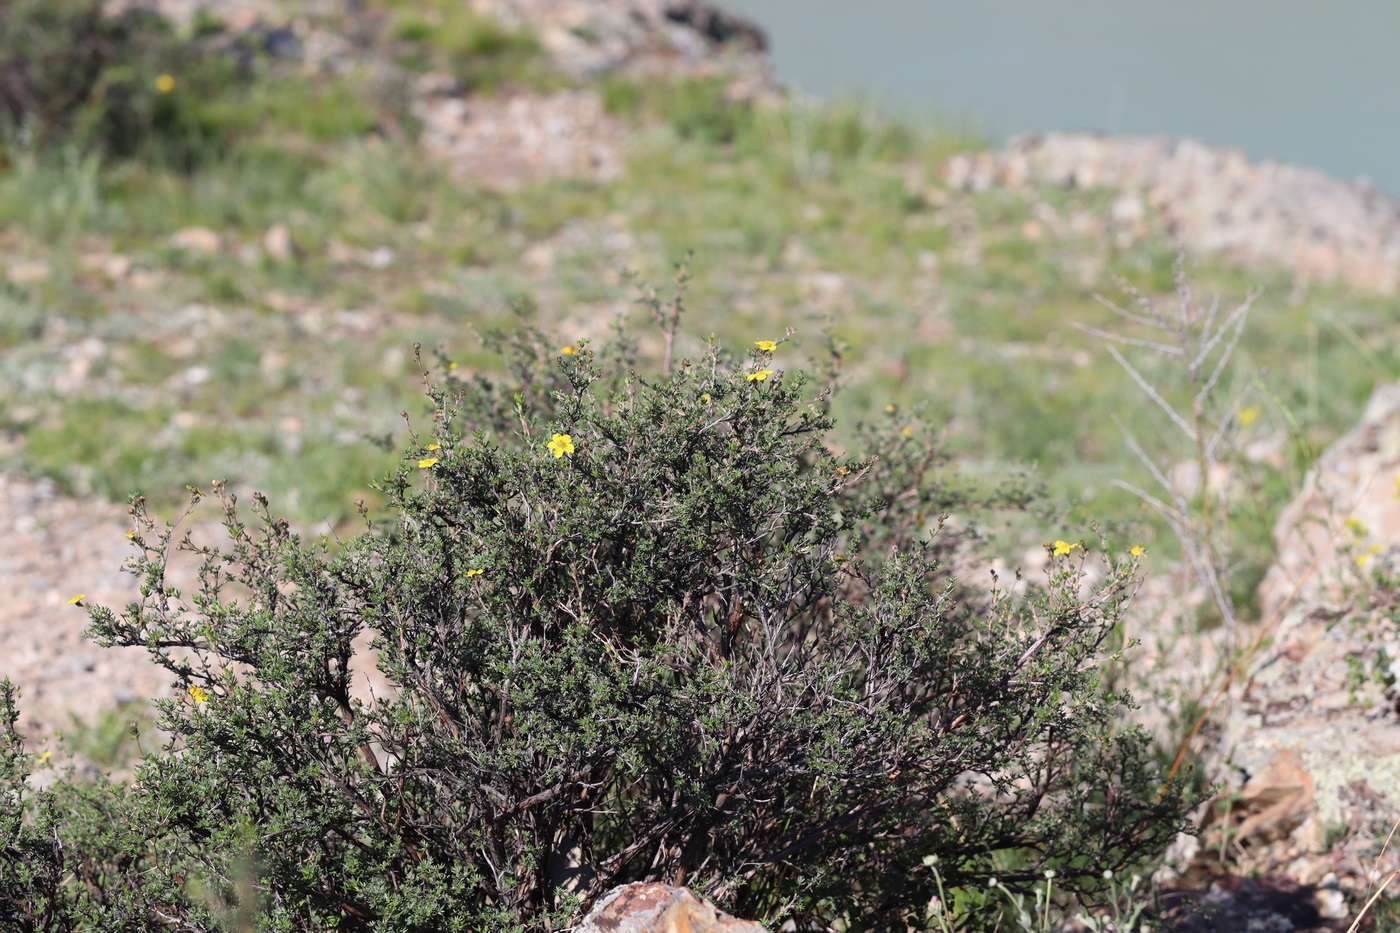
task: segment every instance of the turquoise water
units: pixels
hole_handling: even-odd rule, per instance
[[[1347,0],[1341,3],[1287,0],[919,0],[722,0],[724,6],[753,18],[768,30],[778,76],[818,97],[860,96],[890,111],[963,120],[997,140],[1030,130],[1093,129],[1122,134],[1192,136],[1213,143],[1239,146],[1256,159],[1275,158],[1318,168],[1340,177],[1366,176],[1394,195],[1400,192],[1400,4],[1391,0]]]

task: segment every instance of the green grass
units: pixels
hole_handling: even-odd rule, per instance
[[[72,146],[12,157],[0,177],[0,430],[18,440],[2,466],[54,478],[65,490],[121,499],[138,492],[172,515],[192,487],[227,478],[237,492],[267,491],[276,511],[306,527],[353,526],[359,501],[380,505],[369,484],[397,463],[377,440],[405,441],[404,411],[421,426],[425,411],[410,346],[439,347],[466,372],[499,366],[480,336],[527,321],[569,342],[606,339],[618,314],[636,324],[650,362],[659,349],[624,269],[665,290],[674,264],[693,252],[680,353],[695,354],[710,333],[736,351],[796,328],[776,359],[782,369],[809,367],[830,338],[843,348],[836,443],[849,444],[860,419],[939,433],[969,485],[987,489],[1031,463],[1054,504],[1037,527],[1019,524],[999,542],[1010,556],[1041,540],[1091,538],[1090,523],[1149,548],[1148,569],[1170,566],[1177,546],[1166,526],[1117,480],[1153,489],[1152,475],[1128,450],[1119,424],[1128,425],[1163,469],[1189,456],[1184,438],[1109,356],[1103,342],[1075,327],[1123,328],[1095,294],[1123,303],[1119,277],[1168,308],[1175,301],[1174,246],[1164,238],[1123,251],[1104,238],[1056,232],[1023,194],[948,190],[940,171],[949,154],[986,144],[957,126],[910,126],[853,105],[764,107],[729,100],[721,83],[604,81],[597,87],[610,111],[635,125],[624,177],[613,183],[552,179],[507,194],[456,183],[416,148],[410,123],[366,73],[308,76],[265,70],[189,106],[183,152],[151,147],[128,159],[108,159]],[[1219,394],[1257,406],[1261,416],[1239,435],[1245,446],[1279,436],[1279,462],[1239,465],[1244,490],[1229,514],[1233,597],[1245,610],[1272,555],[1273,523],[1323,448],[1352,425],[1375,384],[1400,377],[1400,339],[1391,299],[1293,281],[1283,269],[1243,272],[1206,257],[1192,267],[1196,294],[1230,308],[1256,287],[1264,290]],[[425,69],[452,67],[477,94],[499,87],[558,88],[534,37],[501,29],[453,1],[423,5],[374,0],[392,16],[397,54]],[[1064,190],[1041,197],[1055,217],[1103,216],[1114,197],[1104,192]],[[89,755],[117,762],[129,754],[117,718],[88,732]],[[207,257],[172,248],[171,235],[193,225],[217,230],[226,247]],[[1169,366],[1129,352],[1167,399],[1189,408],[1189,395]],[[298,254],[284,263],[260,254],[261,237],[275,223],[291,230]],[[49,277],[11,284],[4,266],[21,258],[47,262]],[[111,278],[92,259],[115,254],[131,262],[133,274]],[[198,84],[184,75],[177,94]]]
[[[605,337],[616,312],[640,316],[620,269],[663,284],[673,262],[693,251],[686,352],[710,332],[734,346],[797,328],[779,363],[801,367],[830,334],[846,346],[840,416],[845,423],[886,403],[924,403],[955,454],[988,470],[1034,462],[1072,524],[1144,514],[1114,477],[1150,485],[1150,477],[1126,450],[1115,417],[1149,438],[1173,441],[1164,419],[1079,324],[1113,328],[1117,319],[1093,295],[1117,296],[1117,275],[1163,301],[1171,301],[1173,248],[1165,241],[1122,252],[1102,239],[1048,232],[1025,196],[997,191],[976,195],[944,188],[939,168],[950,153],[982,144],[957,127],[911,127],[851,105],[763,107],[731,100],[717,81],[601,83],[606,106],[637,126],[625,177],[614,185],[557,179],[506,195],[455,184],[406,140],[377,134],[384,116],[362,73],[312,78],[269,72],[199,105],[197,122],[217,144],[187,166],[154,157],[110,162],[70,149],[22,159],[0,178],[5,242],[48,257],[54,270],[48,281],[5,288],[0,364],[7,410],[41,411],[11,425],[31,445],[24,466],[111,496],[176,489],[225,474],[281,492],[301,519],[343,518],[368,479],[387,464],[380,451],[349,439],[401,430],[398,410],[418,411],[409,367],[380,365],[385,351],[440,344],[469,365],[491,365],[476,336],[524,314],[568,340]],[[1289,431],[1289,461],[1274,475],[1265,471],[1239,525],[1253,552],[1268,548],[1267,523],[1322,445],[1351,423],[1372,386],[1390,372],[1396,337],[1385,302],[1337,288],[1298,288],[1281,273],[1242,273],[1205,260],[1194,269],[1197,292],[1235,302],[1258,284],[1266,289],[1239,354],[1230,392],[1259,379],[1253,397],[1265,413],[1252,432]],[[530,46],[454,5],[387,5],[400,42],[422,46],[429,55],[509,56]],[[60,358],[88,334],[128,347],[102,394],[46,391],[30,359],[35,343]],[[164,352],[176,338],[164,317],[190,305],[211,307],[220,320],[192,357]],[[90,273],[75,257],[89,251],[121,253],[155,278],[145,289]],[[1053,191],[1043,199],[1058,217],[1102,214],[1112,197],[1101,192]],[[169,247],[171,233],[188,225],[217,229],[228,248],[198,257]],[[277,222],[291,229],[299,254],[286,264],[261,258],[256,246]],[[176,399],[168,387],[196,364],[211,377]],[[550,244],[551,265],[531,271],[520,258],[533,243]],[[334,250],[393,255],[388,265],[332,258]],[[269,425],[288,419],[315,425],[291,441]],[[208,431],[169,428],[177,413],[187,423],[216,426]],[[266,369],[267,353],[296,363]]]
[[[137,759],[156,750],[161,744],[161,733],[155,726],[153,711],[147,703],[140,701],[128,701],[99,713],[93,721],[85,722],[70,713],[71,725],[63,734],[63,740],[69,751],[82,755],[94,765],[109,772],[130,767]]]
[[[567,85],[567,79],[554,67],[537,38],[530,30],[506,25],[455,0],[430,0],[426,3],[403,0],[372,0],[373,5],[384,9],[389,17],[389,35],[396,43],[395,56],[398,63],[419,73],[434,68],[450,71],[465,90],[481,93],[512,87],[523,87],[535,90],[554,90]]]

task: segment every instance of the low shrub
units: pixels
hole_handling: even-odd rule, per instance
[[[8,145],[45,150],[61,143],[127,157],[155,137],[182,138],[196,130],[183,115],[179,95],[172,94],[179,75],[189,72],[195,60],[193,51],[175,37],[167,20],[152,12],[135,7],[115,16],[104,13],[102,0],[15,0],[0,6],[0,136]]]
[[[712,145],[726,145],[749,140],[755,131],[756,110],[750,101],[732,98],[728,92],[728,82],[718,78],[684,79],[643,82],[613,76],[600,82],[600,91],[604,105],[609,112],[631,119],[662,117],[680,138]]]
[[[286,148],[288,135],[302,135],[312,144],[360,137],[380,128],[382,121],[401,123],[402,89],[393,81],[373,85],[360,75],[309,74],[287,65],[288,44],[275,41],[289,30],[230,32],[208,14],[195,20],[192,36],[178,34],[171,22],[154,11],[136,5],[113,15],[100,0],[18,0],[0,5],[0,138],[12,160],[19,155],[44,157],[56,150],[113,160],[132,160],[188,173],[253,143],[263,134],[277,138],[279,148]]]
[[[553,63],[537,36],[527,28],[508,25],[465,4],[447,0],[429,2],[398,0],[373,0],[387,11],[387,38],[398,46],[398,63],[416,72],[440,67],[450,72],[465,91],[484,93],[510,87],[522,87],[542,91],[558,90],[569,82]]]
[[[1107,556],[1104,583],[1085,586],[1081,546],[1057,541],[1047,584],[986,592],[959,584],[948,569],[968,554],[970,532],[954,533],[938,516],[975,507],[925,435],[886,420],[861,432],[866,453],[840,457],[827,447],[829,392],[779,364],[790,348],[771,340],[738,357],[711,343],[697,358],[643,377],[633,343],[561,348],[529,332],[509,342],[509,376],[464,378],[447,362],[424,375],[432,419],[381,487],[392,513],[351,540],[301,540],[258,496],[251,524],[221,483],[214,486],[231,540],[221,548],[196,544],[133,503],[139,600],[119,612],[93,606],[91,634],[105,645],[142,646],[176,676],[184,694],[157,704],[170,744],[139,762],[133,786],[50,789],[29,804],[45,814],[45,860],[15,876],[16,853],[41,838],[19,824],[20,757],[7,772],[10,844],[0,852],[3,922],[28,929],[555,930],[616,883],[652,878],[699,888],[740,914],[822,930],[837,922],[884,930],[917,921],[939,891],[998,883],[1026,893],[1052,869],[1058,890],[1087,892],[1162,849],[1181,827],[1187,800],[1156,777],[1145,736],[1120,724],[1127,700],[1100,679],[1135,566]],[[357,690],[357,638],[371,633],[378,669],[394,687],[367,698]],[[190,551],[204,562],[198,592],[182,594],[166,578],[173,551]],[[986,494],[975,506],[1025,507],[1020,488]],[[13,884],[33,887],[26,915]]]

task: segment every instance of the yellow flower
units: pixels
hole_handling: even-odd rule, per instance
[[[483,574],[485,570],[479,569],[471,569],[466,572],[465,576],[469,579]]]
[[[762,369],[750,374],[746,377],[748,381],[762,381],[767,379],[774,371],[770,369]]]
[[[440,445],[434,444],[430,444],[427,448],[428,451],[436,451],[442,449]]]
[[[126,531],[125,535],[129,540],[135,537],[137,533],[135,529]]]
[[[837,468],[837,473],[842,476],[850,474],[849,468],[842,466]]]
[[[1134,557],[1142,557],[1146,552],[1145,546],[1139,545],[1134,545],[1129,550],[1130,555]]]
[[[579,351],[577,348],[572,345],[565,345],[559,352],[563,355],[569,356],[578,355]]]
[[[454,362],[450,362],[448,366],[448,370],[456,370],[458,367],[458,363]]]
[[[425,458],[418,461],[418,468],[427,469],[432,467],[439,461],[438,458],[432,457]]]
[[[704,404],[709,404],[712,400],[709,393],[702,393],[701,400]]]
[[[1044,545],[1048,548],[1051,548],[1053,556],[1066,556],[1081,545],[1077,543],[1072,544],[1060,539],[1058,539],[1051,544]]]
[[[203,703],[208,701],[209,697],[208,691],[199,686],[195,685],[188,688],[189,693],[196,703]]]
[[[1379,553],[1383,550],[1383,546],[1379,544],[1374,544],[1369,547],[1367,551],[1356,556],[1355,561],[1358,567],[1364,567],[1369,563],[1373,556]]]
[[[81,605],[81,601],[86,598],[86,594],[79,594],[68,601],[69,604],[76,604]]]
[[[1261,411],[1259,407],[1250,405],[1243,408],[1238,412],[1238,416],[1241,426],[1248,427],[1254,423],[1259,418]]]
[[[52,750],[47,750],[38,756],[37,757],[37,765],[42,766],[48,763],[52,756]]]
[[[168,94],[175,88],[175,80],[170,74],[161,74],[155,80],[154,85],[156,90],[162,94]]]
[[[1367,526],[1361,521],[1354,517],[1348,517],[1344,523],[1347,530],[1357,537],[1365,537],[1369,532]]]
[[[555,433],[547,446],[553,453],[556,459],[561,458],[566,454],[572,454],[575,450],[575,446],[570,435]]]
[[[893,404],[887,404],[885,407],[885,412],[889,414],[894,414],[897,410],[897,406]]]
[[[907,426],[902,429],[902,435],[905,437],[912,437],[914,433],[913,427]]]
[[[754,341],[754,345],[761,351],[766,353],[770,353],[776,351],[777,343],[771,340],[760,340],[758,341]]]

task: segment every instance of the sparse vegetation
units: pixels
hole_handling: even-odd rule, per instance
[[[568,81],[544,52],[538,38],[526,29],[509,27],[474,10],[469,4],[440,0],[425,3],[408,0],[372,0],[375,6],[383,8],[389,16],[389,36],[396,44],[396,61],[412,70],[421,72],[436,68],[449,71],[466,91],[484,93],[504,88],[548,91],[568,85]]]
[[[1076,222],[1105,212],[1108,195],[1092,191],[966,192],[945,186],[939,168],[951,153],[984,143],[955,127],[911,127],[856,107],[758,103],[734,96],[722,80],[639,81],[614,75],[595,86],[608,111],[633,127],[621,180],[552,179],[505,192],[461,181],[421,155],[407,101],[416,74],[444,71],[471,94],[552,90],[572,84],[550,64],[537,37],[451,3],[370,2],[383,30],[368,39],[404,70],[297,69],[208,15],[183,32],[151,15],[104,21],[92,2],[19,0],[0,9],[0,243],[0,427],[12,441],[4,465],[119,501],[140,493],[155,512],[175,509],[187,486],[226,476],[231,493],[263,489],[296,527],[326,523],[349,539],[364,508],[371,517],[422,515],[451,483],[444,468],[370,488],[417,440],[407,427],[425,410],[408,346],[439,346],[457,369],[439,375],[438,410],[447,393],[502,372],[482,337],[544,327],[571,344],[602,340],[633,305],[626,268],[655,270],[695,250],[689,330],[730,346],[790,324],[813,356],[828,341],[839,359],[828,444],[836,450],[869,451],[908,431],[942,458],[943,500],[921,486],[923,512],[889,540],[921,547],[940,510],[990,498],[1030,463],[1049,494],[1035,514],[1016,511],[994,532],[1007,555],[1043,538],[1045,524],[1082,529],[1097,520],[1115,540],[1148,544],[1144,567],[1168,566],[1182,555],[1171,526],[1112,481],[1149,487],[1154,477],[1123,445],[1116,418],[1155,431],[1164,413],[1078,324],[1104,330],[1119,320],[1093,298],[1119,277],[1156,302],[1176,293],[1175,244],[1154,240],[1123,247]],[[1270,521],[1322,447],[1353,418],[1374,383],[1388,377],[1397,335],[1387,301],[1200,260],[1193,269],[1196,292],[1239,297],[1263,283],[1249,337],[1237,346],[1227,400],[1249,396],[1250,417],[1230,437],[1268,459],[1216,542],[1230,557],[1221,606],[1248,608],[1252,585],[1271,557]],[[165,880],[160,896],[195,903],[212,928],[238,927],[255,909],[239,887],[265,870],[283,881],[329,855],[314,838],[280,864],[258,862],[257,834],[290,803],[236,798],[215,767],[182,789],[175,758],[153,757],[148,799],[116,786],[70,787],[69,811],[89,821],[63,843],[84,853],[87,884],[138,850],[190,868],[204,824],[193,814],[173,820],[172,836],[122,837],[97,827],[189,800],[193,785],[228,798],[219,864]],[[890,916],[914,917],[934,891],[914,851],[865,857],[914,885],[898,896],[771,868],[725,883],[728,853],[696,853],[696,875],[743,910],[832,920],[875,897]],[[940,878],[958,891],[938,925],[1034,904],[1046,868],[1083,875],[1133,859],[1080,865],[1020,842],[996,853],[959,851]],[[25,869],[0,876],[0,902],[17,911],[14,884],[55,886],[56,851],[41,846],[65,817],[21,783],[29,759],[11,734],[3,805]],[[362,867],[401,879],[403,891],[477,891],[490,869],[406,869],[407,835],[366,856]],[[271,525],[255,558],[306,561],[305,586],[355,548],[298,546]],[[210,729],[257,730],[188,705],[165,711],[182,740],[239,761]],[[569,902],[535,878],[519,914],[494,918],[480,900],[473,924],[566,913]],[[875,563],[841,585],[899,579],[945,610],[918,571]],[[1000,642],[985,627],[1020,610],[969,602],[955,630]],[[287,704],[213,668],[201,675],[217,697]],[[485,421],[515,458],[511,401],[499,392]],[[84,734],[112,765],[127,755],[110,721]],[[639,373],[663,367],[663,341],[645,337],[628,351]],[[659,664],[637,632],[596,649]],[[1052,614],[1077,605],[1070,574],[1043,591]],[[1190,402],[1149,359],[1140,372],[1174,406]],[[528,360],[540,381],[567,391],[549,352]],[[541,392],[521,403],[541,426],[558,415]],[[625,836],[621,822],[588,828],[601,851]],[[676,356],[707,360],[707,342],[680,335]],[[215,235],[209,249],[181,245],[176,234],[195,227]],[[376,786],[351,752],[338,777]],[[528,827],[516,839],[521,853],[553,846]],[[994,874],[1021,888],[1007,896],[978,887]],[[903,440],[889,447],[890,469],[915,455]],[[672,392],[691,373],[630,390]],[[264,243],[277,226],[293,245],[279,253]],[[364,588],[382,585],[368,561],[357,565]],[[540,644],[573,631],[555,619]],[[379,744],[400,741],[373,716]],[[497,805],[478,796],[462,820]],[[66,47],[102,49],[94,58],[61,54]],[[642,812],[621,784],[613,800]],[[795,477],[827,455],[808,451]]]
[[[694,885],[751,916],[821,928],[856,920],[884,928],[921,914],[939,884],[1032,891],[1049,872],[1062,892],[1096,892],[1107,873],[1140,867],[1176,836],[1193,801],[1157,777],[1147,737],[1118,723],[1130,699],[1107,688],[1099,674],[1133,583],[1137,560],[1105,551],[1111,576],[1085,590],[1082,545],[1057,541],[1048,580],[1021,593],[973,591],[944,570],[973,540],[942,526],[939,514],[972,509],[929,434],[883,420],[862,429],[860,454],[838,458],[825,446],[827,396],[782,361],[786,344],[764,339],[742,357],[716,346],[644,378],[630,341],[567,350],[530,331],[513,340],[504,381],[425,373],[433,414],[381,486],[391,517],[350,540],[306,544],[258,498],[255,530],[216,481],[231,545],[206,548],[155,522],[136,498],[133,563],[143,596],[120,613],[94,607],[91,634],[105,646],[144,647],[187,688],[182,700],[157,703],[169,742],[136,763],[136,784],[109,803],[99,845],[82,805],[91,792],[59,785],[32,805],[54,816],[50,874],[32,879],[38,913],[15,917],[48,929],[144,928],[171,919],[203,929],[243,928],[405,930],[553,928],[616,884],[647,877]],[[360,633],[371,633],[389,693],[356,699],[352,660]],[[174,552],[191,551],[202,561],[199,591],[186,598],[166,579]],[[1015,486],[981,497],[977,509],[1024,509],[1028,494]],[[9,780],[26,776],[19,756]]]

